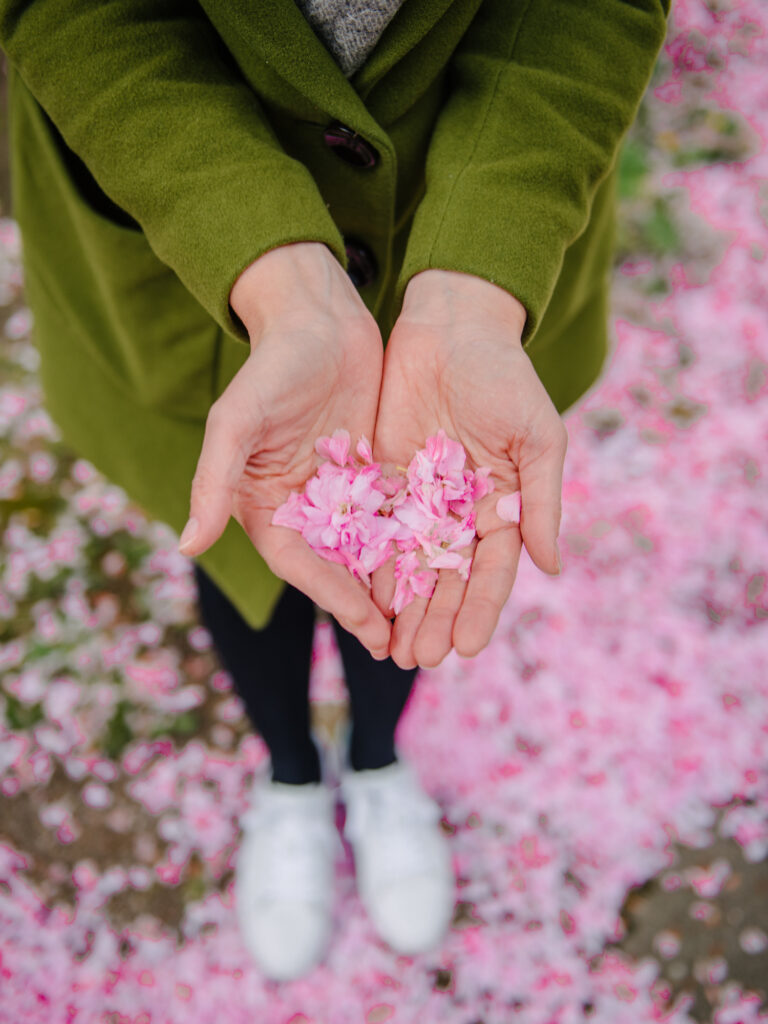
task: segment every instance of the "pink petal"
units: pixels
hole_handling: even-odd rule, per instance
[[[362,461],[369,464],[373,462],[372,449],[370,443],[366,437],[362,436],[356,447],[357,454]]]
[[[458,569],[459,575],[463,580],[467,581],[470,577],[472,562],[473,561],[471,557],[467,557],[463,559],[462,564],[457,567]]]
[[[400,556],[396,559],[394,572],[396,583],[394,596],[392,602],[392,609],[397,616],[417,595],[426,598],[431,597],[437,582],[438,575],[435,571],[428,569],[422,569],[418,556],[415,551]]]
[[[339,564],[346,564],[346,561],[342,554],[337,550],[323,547],[314,547],[313,549],[317,555],[329,561]]]
[[[397,579],[408,577],[418,570],[420,565],[418,557],[415,551],[410,551],[396,559],[394,571],[395,577]]]
[[[493,492],[495,488],[494,482],[490,475],[490,469],[487,467],[482,467],[474,472],[474,484],[472,492],[472,498],[476,501]]]
[[[407,486],[407,481],[405,477],[395,474],[396,475],[382,476],[377,484],[388,497],[400,500],[405,498]]]
[[[415,595],[425,598],[431,598],[437,583],[438,575],[436,571],[430,569],[426,569],[415,573],[409,577],[410,586]]]
[[[410,604],[413,599],[413,593],[408,578],[404,577],[396,581],[395,592],[391,604],[391,608],[395,615],[399,615],[403,608]]]
[[[500,519],[510,523],[520,523],[521,499],[521,492],[517,491],[510,494],[502,495],[496,503],[496,512]]]
[[[459,442],[449,439],[444,430],[440,429],[437,434],[427,439],[424,450],[429,461],[435,464],[438,474],[445,475],[452,472],[459,472],[463,469],[466,458],[466,451]]]
[[[429,532],[437,520],[436,516],[426,508],[411,495],[393,510],[393,514],[396,519],[415,533]]]
[[[291,528],[300,531],[306,522],[305,508],[307,504],[305,496],[292,491],[287,500],[275,510],[272,519],[272,524]]]
[[[456,551],[439,550],[437,554],[429,558],[428,565],[434,569],[459,569],[467,559]]]
[[[335,431],[331,437],[322,437],[317,440],[315,444],[315,451],[323,457],[330,459],[340,466],[344,466],[348,458],[350,446],[350,436],[348,431],[341,429]]]

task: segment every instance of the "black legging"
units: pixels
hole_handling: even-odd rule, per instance
[[[316,749],[310,735],[309,680],[315,609],[311,600],[290,585],[286,587],[267,626],[260,630],[253,629],[196,562],[194,566],[202,621],[210,633],[221,662],[230,675],[253,724],[265,742],[271,755],[272,779],[293,785],[320,780],[320,767]],[[417,669],[402,670],[390,659],[376,661],[352,635],[333,622],[349,692],[352,727],[349,755],[353,770],[375,769],[395,761],[394,734],[396,726],[411,691]]]

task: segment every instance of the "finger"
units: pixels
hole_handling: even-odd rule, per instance
[[[524,543],[532,560],[542,571],[557,574],[560,570],[560,562],[557,540],[561,518],[562,484],[563,471],[567,442],[567,430],[559,417],[546,446],[529,456],[523,445],[518,468],[521,488],[521,514],[520,527]]]
[[[439,570],[438,581],[413,645],[415,659],[422,668],[434,668],[445,658],[452,648],[454,623],[464,597],[467,585],[456,570]]]
[[[427,598],[415,597],[397,616],[392,627],[392,633],[390,645],[390,656],[400,668],[409,669],[417,666],[417,662],[414,652],[414,641],[427,609],[428,602]]]
[[[191,556],[199,555],[210,547],[222,534],[230,518],[235,490],[242,475],[248,456],[245,446],[239,441],[237,425],[226,412],[222,412],[220,406],[213,406],[206,423],[203,443],[191,487],[190,516],[181,538],[179,548],[183,554]]]
[[[499,615],[511,591],[517,571],[522,543],[519,530],[515,527],[508,526],[488,534],[478,542],[464,600],[455,622],[453,633],[453,644],[457,652],[464,657],[473,657],[487,645],[496,627]]]
[[[304,593],[321,608],[333,615],[342,627],[353,634],[379,661],[389,655],[391,625],[375,605],[368,590],[362,582],[355,580],[344,566],[325,560],[315,553],[298,533],[290,529],[271,525],[272,510],[251,510],[243,511],[243,526],[271,570],[278,576]]]
[[[388,618],[392,616],[392,602],[394,597],[395,587],[394,566],[396,561],[394,556],[372,574],[372,599],[381,612]]]

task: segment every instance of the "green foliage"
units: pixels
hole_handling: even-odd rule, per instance
[[[188,710],[158,723],[152,730],[150,734],[151,738],[157,738],[165,736],[176,739],[185,740],[199,731],[200,727],[199,717],[194,711]]]
[[[644,225],[644,234],[651,252],[664,255],[674,252],[680,248],[680,238],[670,213],[668,205],[663,197],[658,197],[654,201],[651,213]]]
[[[129,569],[136,569],[151,554],[152,546],[145,538],[134,535],[123,529],[106,536],[93,535],[89,537],[85,549],[86,558],[91,566],[98,566],[102,558],[110,551],[115,550],[122,554]],[[100,570],[96,570],[100,576]]]
[[[195,877],[185,880],[182,886],[182,899],[184,904],[198,901],[204,898],[210,887],[210,883],[208,879],[201,877]]]
[[[61,651],[62,645],[60,644],[51,645],[40,641],[32,641],[25,652],[24,659],[25,663],[41,659],[53,653],[57,653]]]
[[[618,192],[620,199],[631,199],[639,195],[649,170],[649,165],[645,148],[639,140],[632,138],[627,138],[620,155],[618,173]]]
[[[30,574],[26,591],[24,595],[24,603],[29,607],[39,601],[50,599],[58,599],[64,594],[67,581],[72,573],[71,567],[61,566],[52,578],[43,580],[34,574]]]
[[[5,693],[5,717],[8,728],[16,732],[30,729],[43,720],[44,715],[41,701],[30,705],[23,703],[13,695]]]
[[[23,494],[17,498],[4,498],[0,505],[0,531],[4,531],[14,517],[21,515],[26,520],[25,524],[30,531],[40,536],[45,536],[52,530],[58,515],[65,511],[67,504],[67,499],[60,494],[51,491],[51,481],[43,486],[25,478]],[[34,509],[34,516],[29,515],[30,509]]]
[[[708,147],[698,147],[676,153],[671,160],[675,167],[689,167],[695,165],[706,165],[729,162],[733,160],[733,155],[730,149],[724,146],[715,145]]]
[[[116,706],[112,715],[107,724],[105,734],[101,745],[104,753],[113,760],[118,760],[127,746],[134,737],[126,716],[133,707],[129,701],[121,700]]]

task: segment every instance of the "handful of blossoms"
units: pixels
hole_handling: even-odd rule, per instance
[[[324,460],[301,494],[292,491],[287,501],[275,511],[272,523],[298,530],[319,556],[346,566],[354,576],[370,586],[370,575],[394,555],[395,591],[391,608],[396,615],[417,596],[430,598],[437,582],[437,569],[456,569],[464,580],[469,578],[472,558],[464,553],[476,536],[474,503],[494,490],[487,467],[473,471],[466,466],[466,452],[461,444],[448,438],[443,429],[427,440],[424,448],[416,452],[407,468],[388,473],[373,458],[371,444],[363,436],[351,454],[350,434],[340,429],[330,437],[319,437],[314,448]]]

